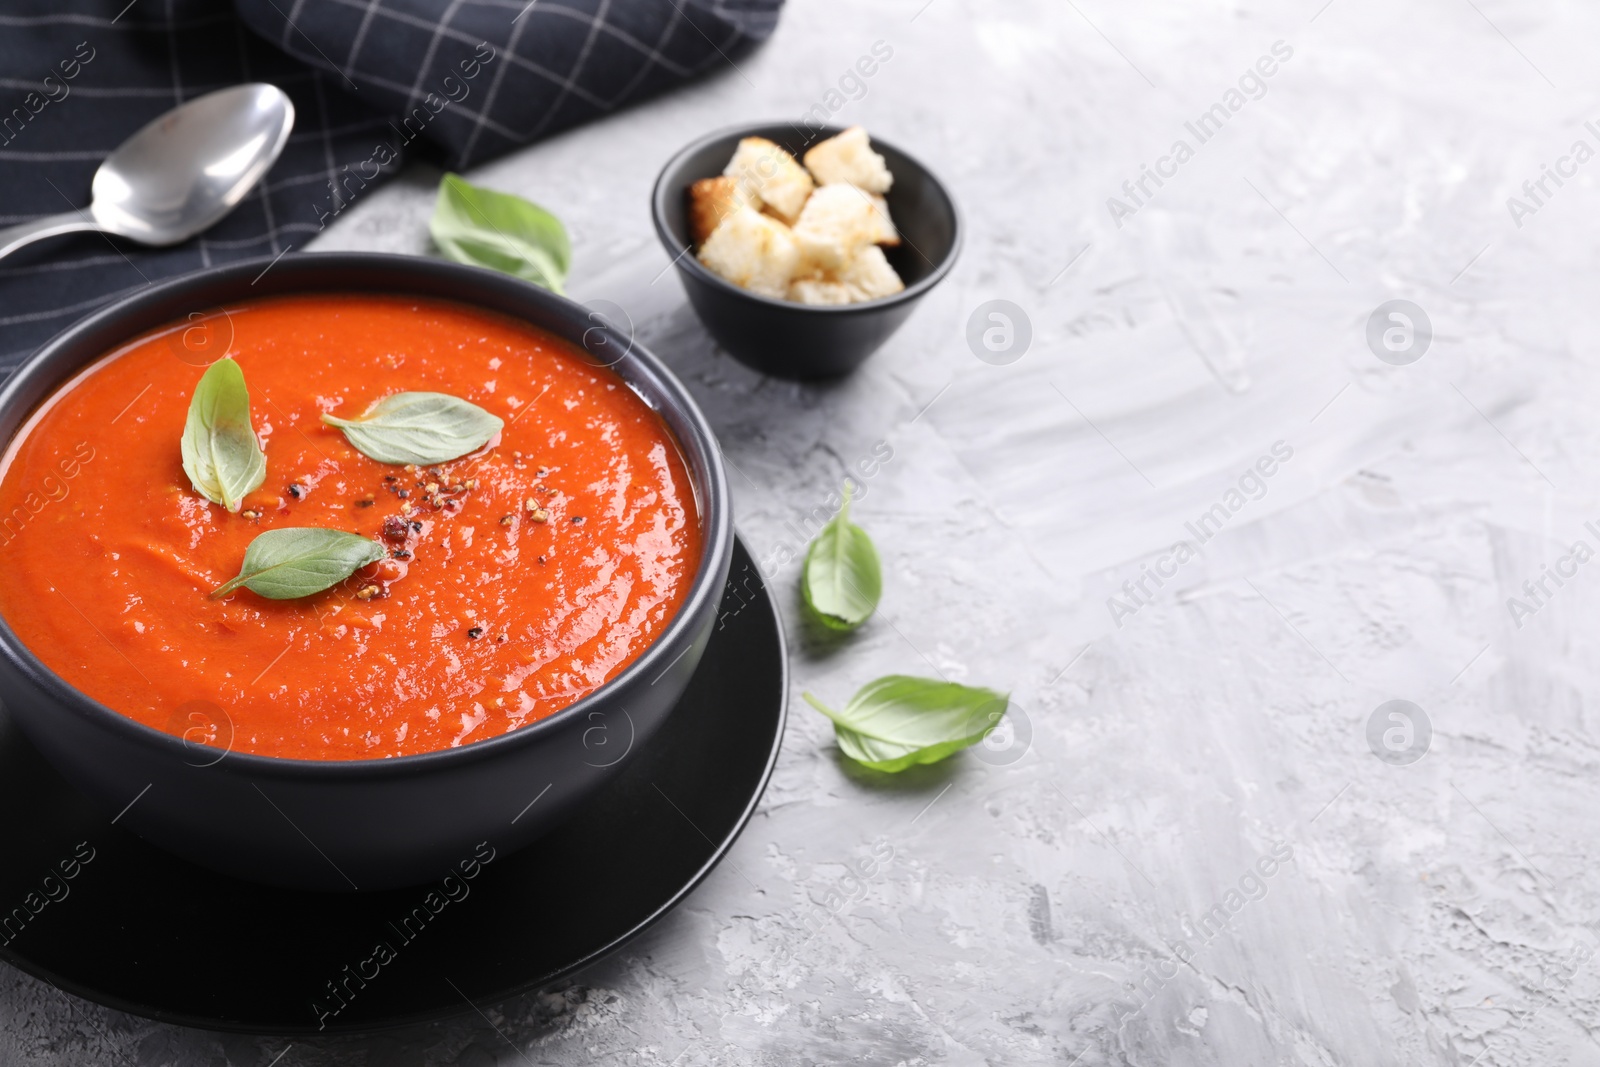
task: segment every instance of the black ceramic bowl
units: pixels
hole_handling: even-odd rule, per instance
[[[918,303],[951,269],[961,246],[961,226],[954,200],[933,173],[905,152],[872,135],[873,148],[884,157],[895,181],[885,199],[903,240],[898,247],[886,249],[887,258],[907,287],[899,294],[866,303],[838,306],[811,306],[759,295],[728,282],[701,264],[692,249],[687,214],[687,191],[695,181],[722,173],[742,137],[757,136],[774,141],[799,159],[809,147],[842,131],[842,127],[809,127],[792,122],[739,127],[715,133],[684,148],[661,170],[652,195],[653,222],[698,315],[718,343],[741,362],[764,373],[786,378],[809,379],[837,377],[855,369],[900,327]]]
[[[728,490],[713,433],[684,388],[660,362],[576,303],[502,274],[434,260],[380,254],[296,254],[275,263],[258,260],[203,271],[141,290],[80,322],[46,344],[0,389],[0,441],[9,441],[35,406],[84,365],[147,330],[244,299],[298,292],[372,291],[443,298],[509,315],[585,346],[660,412],[680,443],[702,522],[704,549],[690,594],[677,616],[637,660],[596,692],[548,718],[498,737],[452,749],[382,760],[318,761],[282,759],[201,747],[132,720],[78,692],[42,665],[0,618],[0,700],[41,752],[122,826],[189,860],[238,877],[294,888],[335,891],[389,888],[441,878],[460,862],[471,862],[480,841],[503,853],[526,844],[558,823],[619,770],[628,752],[647,743],[681,695],[710,636],[734,543]]]

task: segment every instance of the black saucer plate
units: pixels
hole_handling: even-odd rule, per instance
[[[0,725],[0,958],[73,994],[134,1014],[206,1029],[291,1035],[364,1031],[451,1015],[556,981],[622,946],[680,902],[718,864],[752,814],[774,767],[786,716],[787,666],[777,611],[743,542],[736,545],[717,627],[686,693],[658,735],[632,752],[627,737],[606,738],[632,765],[571,820],[522,851],[493,858],[435,883],[391,892],[338,895],[292,892],[236,881],[182,861],[125,832],[57,776],[2,713]]]

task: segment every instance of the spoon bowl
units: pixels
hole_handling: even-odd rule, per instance
[[[91,207],[31,221],[0,232],[0,257],[41,237],[86,230],[100,230],[156,247],[179,243],[205,230],[229,213],[266,174],[284,147],[294,123],[294,106],[285,93],[271,84],[251,83],[208,93],[163,114],[132,135],[103,162],[93,178]]]
[[[187,239],[216,223],[243,199],[274,163],[293,127],[294,109],[287,95],[273,85],[258,83],[233,87],[204,95],[155,119],[125,141],[99,168],[92,183],[92,214],[105,230],[153,245],[168,245]]]

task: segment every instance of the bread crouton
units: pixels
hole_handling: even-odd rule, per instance
[[[868,134],[861,126],[855,126],[812,147],[804,156],[805,166],[820,186],[841,183],[849,183],[876,194],[888,193],[894,179],[883,157],[871,149]]]
[[[794,224],[814,186],[811,176],[790,154],[777,144],[763,138],[750,137],[742,139],[723,173],[734,180],[752,203],[764,204],[785,222]]]
[[[843,305],[853,302],[854,295],[850,287],[840,282],[814,277],[792,281],[788,294],[790,300],[809,305]]]
[[[837,280],[849,289],[855,302],[878,299],[903,291],[905,287],[899,276],[888,262],[882,249],[876,245],[867,245],[857,251],[853,258],[837,276]]]
[[[799,269],[801,258],[799,247],[788,226],[747,206],[741,206],[722,220],[705,241],[699,253],[699,259],[707,267],[728,281],[762,295],[780,298],[787,296],[790,282]]]
[[[872,242],[894,248],[902,242],[890,215],[887,202],[884,197],[876,194],[867,194],[875,210]]]
[[[848,183],[819,187],[807,201],[793,229],[808,267],[824,272],[842,269],[860,247],[873,243],[882,234],[885,223],[868,194]]]
[[[694,181],[688,192],[688,218],[692,241],[697,246],[703,245],[722,220],[750,202],[736,181],[726,175]]]

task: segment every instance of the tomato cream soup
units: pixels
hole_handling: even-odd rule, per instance
[[[440,750],[497,736],[558,711],[618,675],[669,624],[695,578],[703,538],[690,481],[676,441],[657,413],[611,372],[562,339],[508,318],[446,302],[372,294],[285,296],[241,304],[203,322],[156,331],[95,362],[44,402],[7,447],[0,476],[0,614],[35,656],[75,688],[132,720],[204,743],[267,756],[320,760],[381,758]],[[196,491],[180,450],[192,397],[212,351],[224,347],[244,375],[255,436],[265,455],[265,479],[231,511]],[[504,421],[498,435],[466,456],[428,466],[383,463],[362,454],[323,414],[350,417],[399,392],[435,392],[463,399]],[[248,588],[210,595],[239,573],[246,549],[260,533],[287,527],[322,527],[371,538],[383,555],[330,588],[295,599],[272,600]]]

